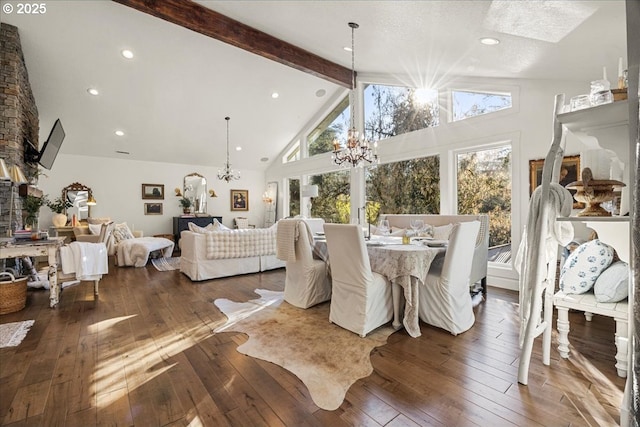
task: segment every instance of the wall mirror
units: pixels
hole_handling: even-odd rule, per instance
[[[269,227],[276,222],[277,201],[278,193],[278,186],[277,182],[268,182],[266,190],[263,196],[263,201],[265,204],[265,211],[264,226]]]
[[[74,205],[66,209],[65,213],[68,217],[72,217],[75,213],[77,220],[86,222],[90,215],[91,204],[87,204],[91,198],[93,200],[92,190],[88,187],[82,184],[76,182],[62,189],[62,197]]]
[[[192,173],[184,177],[183,192],[184,197],[188,198],[192,203],[194,214],[207,214],[207,183],[205,177],[197,173]]]

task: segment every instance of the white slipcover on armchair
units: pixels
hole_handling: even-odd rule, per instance
[[[383,276],[372,271],[362,231],[359,225],[339,224],[324,224],[324,230],[326,235],[331,269],[332,283],[332,292],[330,312],[330,321],[363,337],[369,332],[391,320],[393,316],[393,306],[391,290],[391,283]]]
[[[278,222],[277,237],[277,257],[286,262],[286,272],[284,296],[284,300],[297,307],[305,309],[317,304],[327,301],[331,298],[331,282],[325,261],[314,259],[311,246],[313,239],[310,229],[306,222],[300,219],[283,219]]]
[[[471,296],[469,292],[469,281],[476,238],[480,227],[480,221],[472,221],[454,224],[445,256],[443,262],[434,261],[427,275],[424,286],[419,289],[419,318],[429,324],[446,330],[456,335],[470,329],[475,321]]]

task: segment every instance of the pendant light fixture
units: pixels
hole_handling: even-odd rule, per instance
[[[229,123],[230,117],[225,117],[227,130],[226,153],[226,162],[224,170],[219,170],[217,175],[218,179],[227,181],[227,183],[233,180],[240,179],[240,172],[235,170],[231,169],[229,147]]]
[[[339,140],[335,139],[333,142],[334,149],[332,153],[332,161],[336,164],[342,166],[362,167],[366,164],[379,163],[377,152],[377,141],[372,144],[363,137],[356,129],[355,103],[350,106],[350,129],[348,130],[346,143],[343,147]],[[352,83],[351,87],[352,95],[352,100],[356,100],[355,61],[355,54],[354,37],[355,29],[360,28],[357,23],[350,22],[348,24],[351,29],[352,35],[351,53],[352,55]]]

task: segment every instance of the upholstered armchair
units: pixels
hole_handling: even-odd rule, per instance
[[[249,224],[249,222],[248,218],[244,217],[235,217],[234,220],[235,225],[234,226],[235,229],[242,229],[255,228],[255,226]]]
[[[74,236],[76,241],[82,242],[97,243],[102,241],[101,234],[102,229],[101,226],[104,223],[113,223],[109,217],[105,217],[103,218],[89,218],[87,225],[74,226],[73,229]],[[111,236],[110,234],[104,242],[107,247],[109,255],[114,255],[115,251],[115,248],[112,242]],[[144,233],[140,230],[132,231],[133,237],[143,237]],[[112,225],[111,231],[112,233],[114,227]]]

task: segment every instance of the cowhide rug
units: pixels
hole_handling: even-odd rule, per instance
[[[394,332],[390,325],[379,328],[364,338],[329,322],[329,302],[307,309],[300,309],[283,301],[283,292],[279,292],[257,289],[260,299],[239,303],[224,299],[217,299],[214,303],[228,318],[228,322],[214,331],[217,332],[237,331],[249,335],[249,340],[237,348],[240,353],[274,363],[293,373],[305,384],[315,404],[324,410],[335,410],[340,406],[349,387],[356,381],[371,374],[373,370],[370,360],[370,353],[374,348],[385,344],[390,334]]]

